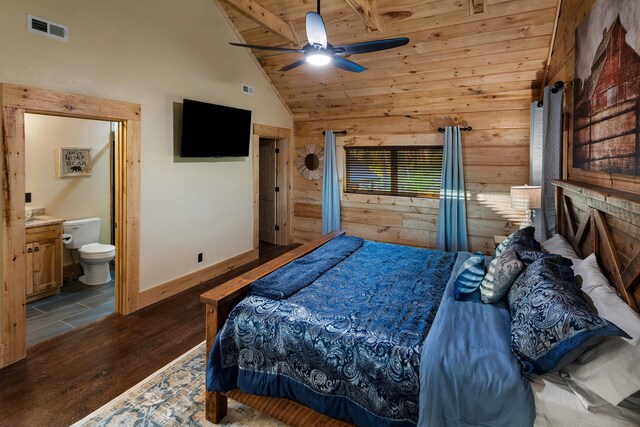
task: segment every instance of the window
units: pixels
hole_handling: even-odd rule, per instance
[[[384,147],[345,147],[346,155],[346,193],[370,194],[415,197],[439,197],[441,181],[441,173],[443,152],[442,147],[397,147],[388,146]]]

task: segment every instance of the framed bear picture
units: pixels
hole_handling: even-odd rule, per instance
[[[91,159],[92,149],[85,147],[59,147],[59,177],[91,176]]]

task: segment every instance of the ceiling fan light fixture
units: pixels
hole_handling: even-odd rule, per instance
[[[321,66],[329,64],[332,60],[332,56],[326,53],[320,52],[314,52],[309,54],[305,56],[306,61],[311,64],[317,66]]]
[[[253,49],[286,53],[294,53],[303,54],[304,57],[279,69],[278,72],[285,72],[301,66],[307,63],[316,67],[325,66],[330,64],[334,67],[348,72],[359,73],[367,70],[362,66],[343,57],[346,56],[374,52],[400,47],[409,43],[409,39],[405,37],[373,40],[338,46],[334,46],[328,43],[325,23],[320,13],[320,0],[317,0],[317,12],[307,12],[305,20],[305,27],[308,43],[300,49],[256,45],[240,43],[230,43],[231,45]]]

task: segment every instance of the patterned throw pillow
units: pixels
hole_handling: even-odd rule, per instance
[[[628,336],[625,332],[606,320],[599,317],[588,307],[579,288],[573,283],[562,279],[560,266],[551,258],[546,257],[537,260],[518,278],[509,291],[508,298],[512,318],[511,325],[511,345],[512,351],[519,361],[525,374],[533,373],[542,374],[546,372],[562,369],[579,357],[582,353],[600,342],[604,336]]]
[[[574,275],[572,267],[572,261],[559,255],[547,253],[529,248],[526,246],[518,244],[511,246],[511,249],[516,251],[520,260],[524,263],[525,267],[530,265],[541,258],[549,258],[559,267],[562,279],[568,281],[573,280]]]
[[[524,248],[532,249],[537,251],[541,251],[540,243],[536,241],[534,237],[535,231],[535,227],[530,226],[518,230],[510,235],[502,242],[498,246],[495,251],[495,256],[498,257],[504,251],[515,245],[519,245]]]
[[[507,294],[512,285],[521,273],[524,268],[524,264],[519,259],[516,251],[512,248],[504,251],[497,257],[492,260],[485,276],[480,285],[481,299],[483,303],[493,303],[498,301]]]
[[[469,299],[477,290],[485,274],[485,260],[483,254],[479,251],[472,255],[466,260],[462,264],[459,269],[456,278],[454,289],[454,296],[457,301]]]

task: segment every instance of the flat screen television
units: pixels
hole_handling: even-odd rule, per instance
[[[180,148],[180,157],[245,157],[249,156],[251,122],[251,111],[247,110],[184,99],[183,107],[182,138]]]

